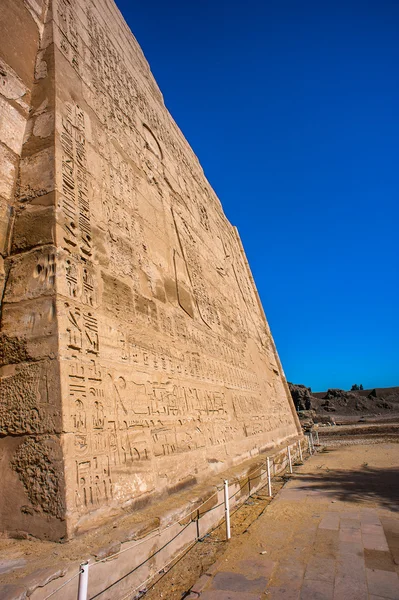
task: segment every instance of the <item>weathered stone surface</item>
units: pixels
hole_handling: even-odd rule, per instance
[[[0,560],[0,575],[6,573],[10,572],[17,569],[23,568],[26,564],[26,560],[20,558],[18,559]]]
[[[2,600],[26,600],[27,596],[27,591],[25,587],[21,585],[17,584],[8,584],[0,586],[0,596]]]
[[[65,569],[54,567],[52,568],[50,567],[37,570],[30,575],[23,578],[20,583],[26,587],[27,592],[27,596],[30,597],[36,589],[40,587],[44,587],[53,580],[64,577],[67,571]]]
[[[120,550],[121,546],[121,542],[117,542],[110,543],[109,545],[98,550],[94,555],[97,561],[103,560],[109,557],[116,555]]]
[[[67,537],[124,508],[143,506],[158,494],[174,493],[282,441],[296,436],[300,431],[288,388],[237,231],[228,221],[193,152],[169,114],[143,54],[113,2],[80,0],[3,0],[0,9],[0,26],[14,35],[0,38],[0,156],[1,160],[0,197],[1,306],[0,437],[1,468],[0,528],[52,539]],[[12,33],[18,20],[19,34]]]
[[[140,539],[146,536],[150,533],[158,529],[160,524],[159,518],[154,518],[140,523],[126,531],[123,536],[120,540],[122,543],[126,542]]]

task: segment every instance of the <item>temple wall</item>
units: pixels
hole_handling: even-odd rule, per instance
[[[0,210],[2,279],[0,339],[0,528],[12,533],[25,532],[44,538],[60,539],[66,535],[65,510],[65,495],[61,441],[62,422],[57,329],[55,275],[57,250],[55,246],[55,189],[54,134],[55,112],[54,57],[51,10],[45,1],[29,0],[24,1],[4,0],[0,7],[0,154]]]
[[[19,139],[0,147],[11,156],[10,179],[4,198],[3,216],[12,208],[13,222],[6,227],[5,286],[1,329],[7,354],[2,369],[3,409],[17,411],[15,434],[8,422],[0,439],[2,468],[24,505],[3,510],[2,519],[10,517],[14,528],[55,539],[97,523],[124,508],[139,507],[161,493],[176,491],[297,435],[300,430],[286,382],[238,234],[226,217],[193,152],[169,114],[143,54],[113,2],[106,0],[54,0],[49,8],[18,0],[17,4],[30,26],[28,56],[19,62],[27,72],[13,71],[20,85],[26,85],[26,108],[15,108],[20,124]],[[38,469],[28,463],[32,454],[43,467],[32,492],[30,480]]]

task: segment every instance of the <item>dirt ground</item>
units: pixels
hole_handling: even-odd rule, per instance
[[[177,600],[184,598],[197,580],[215,561],[228,563],[228,568],[234,571],[234,564],[245,559],[248,554],[248,538],[250,533],[259,555],[271,551],[263,540],[273,540],[273,561],[284,560],[287,552],[286,540],[292,536],[294,531],[299,532],[305,530],[313,531],[315,506],[314,502],[270,502],[265,488],[244,504],[232,517],[232,539],[226,544],[224,524],[191,549],[166,573],[150,586],[144,597],[148,600],[158,600],[162,598]],[[337,446],[330,449],[326,447],[301,466],[296,466],[293,477],[300,478],[304,486],[322,488],[326,495],[333,494],[334,500],[320,498],[320,510],[332,501],[334,510],[353,510],[372,507],[389,514],[398,514],[399,448],[399,444],[388,442],[377,444],[362,444]],[[306,544],[306,537],[300,541],[303,545],[301,551],[304,557],[310,551],[312,544]],[[275,481],[274,493],[291,477],[287,476]],[[289,490],[290,482],[284,489]]]

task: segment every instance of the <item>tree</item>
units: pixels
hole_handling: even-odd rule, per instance
[[[354,384],[353,386],[352,384],[351,391],[359,391],[360,388],[359,387],[357,384]]]
[[[364,388],[362,384],[360,384],[359,389],[360,390],[364,390]]]

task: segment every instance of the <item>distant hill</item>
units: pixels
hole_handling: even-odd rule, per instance
[[[295,384],[289,383],[291,394],[297,411],[301,411],[314,410],[319,416],[334,413],[338,415],[355,415],[360,413],[360,415],[387,415],[399,413],[399,387],[377,388],[355,391],[347,391],[339,389],[329,389],[324,392],[319,392],[313,393],[310,388],[300,384]]]
[[[345,393],[354,393],[363,396],[367,397],[367,396],[371,395],[375,397],[383,397],[387,395],[396,394],[394,395],[399,395],[399,386],[397,387],[375,388],[364,390],[344,392]],[[329,390],[324,392],[313,392],[312,394],[314,397],[322,399],[325,398]]]

